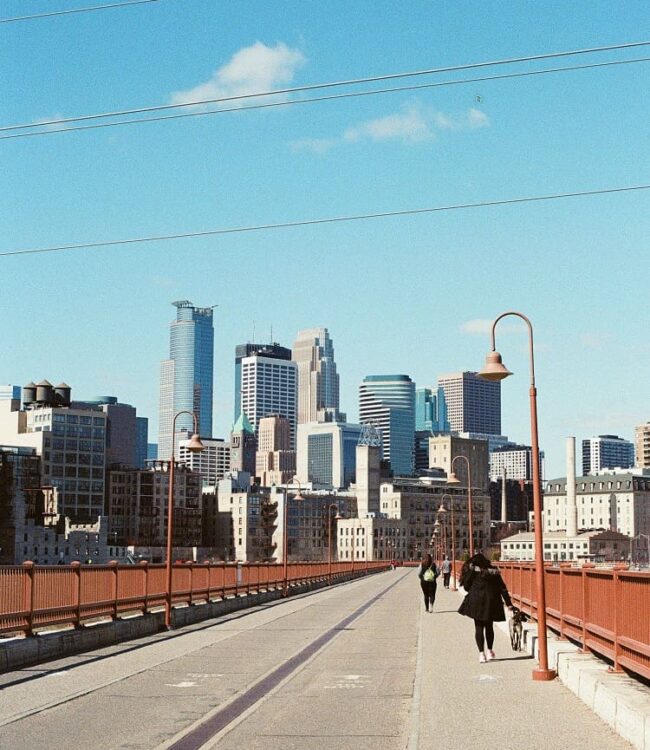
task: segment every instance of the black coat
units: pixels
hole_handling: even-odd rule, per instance
[[[489,621],[505,621],[505,615],[502,600],[507,606],[511,606],[509,594],[497,568],[491,567],[485,570],[472,566],[461,578],[461,585],[467,593],[458,611],[462,614],[476,620]]]

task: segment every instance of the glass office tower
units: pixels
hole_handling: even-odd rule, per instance
[[[160,404],[158,454],[162,459],[171,455],[173,444],[172,425],[174,416],[178,411],[187,410],[195,414],[198,420],[199,432],[204,437],[212,437],[214,331],[213,324],[213,307],[199,308],[188,300],[171,303],[177,308],[177,318],[170,325],[170,358],[161,362]],[[189,414],[178,416],[177,423],[176,448],[179,440],[178,431],[193,432],[193,420]]]
[[[359,395],[359,417],[362,424],[372,422],[380,433],[382,442],[382,457],[390,462],[391,468],[396,475],[409,476],[414,473],[415,402],[415,384],[408,375],[372,375],[365,377],[360,386]]]
[[[416,431],[441,432],[448,432],[450,428],[449,422],[447,416],[447,411],[444,390],[441,386],[437,388],[420,388],[415,391]]]

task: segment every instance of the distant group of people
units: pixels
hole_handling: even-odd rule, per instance
[[[512,603],[504,582],[498,570],[482,553],[474,555],[464,563],[460,574],[459,585],[467,592],[458,610],[459,613],[473,619],[475,627],[475,640],[479,653],[479,662],[484,663],[496,658],[493,648],[494,642],[494,622],[505,621],[504,604],[512,610]],[[426,553],[417,571],[424,599],[425,611],[432,613],[437,589],[437,579],[442,573],[444,587],[449,588],[452,569],[452,564],[446,555],[439,569],[431,555]]]

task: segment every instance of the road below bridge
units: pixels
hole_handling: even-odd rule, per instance
[[[531,681],[532,660],[525,654],[511,652],[509,640],[497,630],[496,661],[478,664],[471,621],[456,614],[461,595],[439,588],[434,614],[425,613],[414,569],[399,569],[263,605],[173,632],[0,675],[0,748],[23,750],[70,750],[71,746],[107,750],[194,750],[217,747],[221,750],[349,750],[482,750],[499,747],[503,750],[565,750],[572,747],[597,747],[601,750],[631,748],[560,682],[540,683]]]

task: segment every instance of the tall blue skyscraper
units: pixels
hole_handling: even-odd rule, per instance
[[[442,432],[448,432],[450,428],[449,422],[447,416],[447,410],[444,390],[441,386],[436,388],[420,388],[415,391],[415,431]]]
[[[173,444],[172,426],[174,415],[181,410],[188,410],[196,415],[201,436],[212,437],[214,331],[213,326],[213,307],[199,308],[188,300],[171,303],[177,308],[177,318],[170,325],[170,358],[161,362],[160,381],[160,395],[158,455],[163,459],[171,455]],[[193,432],[193,420],[189,414],[178,416],[177,423],[176,447],[178,443],[178,431]]]
[[[359,417],[362,424],[372,422],[379,431],[382,441],[382,454],[384,459],[389,461],[394,474],[405,476],[413,475],[414,469],[415,401],[415,385],[408,375],[371,375],[365,377],[360,385],[359,396]]]

